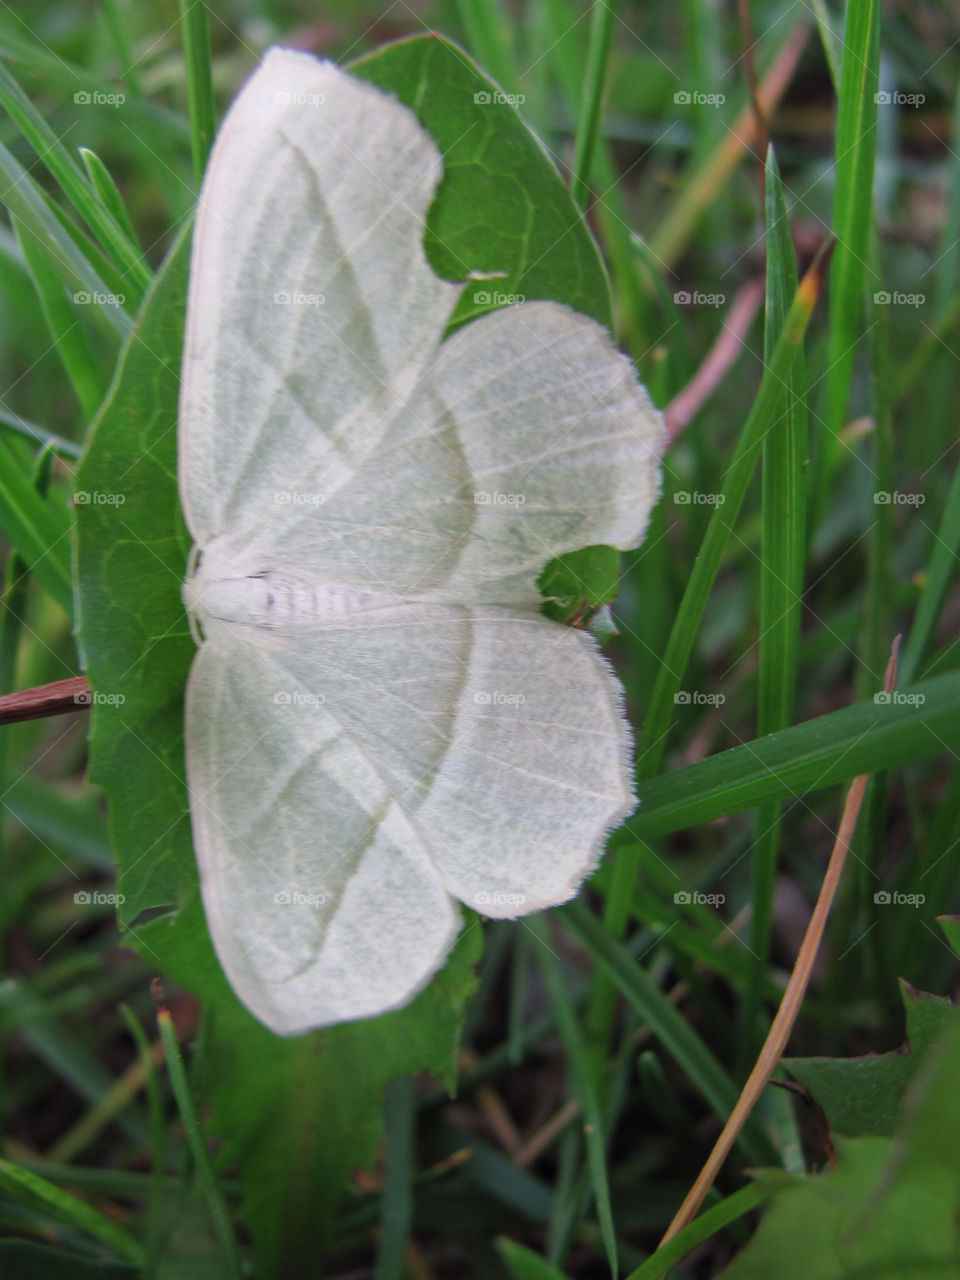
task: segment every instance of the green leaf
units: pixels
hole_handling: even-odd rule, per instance
[[[722,1280],[842,1280],[952,1280],[960,1268],[960,1144],[956,1141],[960,1125],[960,1019],[951,1018],[949,1027],[909,1089],[895,1137],[840,1138],[836,1143],[837,1166],[825,1174],[809,1177],[774,1171],[761,1173],[759,1181],[774,1197],[752,1241],[722,1273]]]
[[[619,583],[620,557],[616,549],[598,544],[551,560],[540,574],[536,585],[547,600],[543,611],[558,621],[565,622],[585,608],[594,609],[614,600]]]
[[[473,985],[472,967],[482,934],[471,916],[444,970],[407,1009],[292,1040],[280,1040],[257,1023],[236,1000],[213,953],[200,904],[183,769],[182,698],[194,650],[179,595],[189,548],[176,488],[176,430],[179,364],[188,264],[188,241],[183,234],[148,293],[78,472],[78,489],[113,497],[77,508],[78,636],[93,690],[124,695],[122,705],[101,699],[91,709],[90,774],[107,792],[111,838],[122,893],[121,925],[150,964],[205,999],[213,1019],[208,1048],[212,1130],[224,1136],[224,1157],[237,1163],[244,1194],[243,1216],[254,1238],[258,1274],[270,1275],[280,1265],[298,1275],[313,1267],[349,1170],[371,1160],[380,1128],[379,1098],[387,1082],[399,1074],[430,1070],[449,1086],[462,1006]],[[431,209],[426,235],[433,262],[457,276],[474,269],[506,271],[495,287],[556,299],[606,321],[609,307],[605,278],[594,247],[554,169],[512,109],[475,104],[473,95],[490,85],[464,56],[444,41],[423,38],[390,46],[355,69],[414,106],[444,152],[446,176]],[[459,321],[486,309],[468,288]]]
[[[491,100],[497,87],[463,51],[440,37],[416,37],[394,43],[348,66],[351,72],[394,94],[417,114],[444,156],[444,174],[429,215],[425,245],[430,263],[442,277],[460,281],[472,273],[492,275],[468,284],[452,318],[453,327],[496,306],[495,295],[556,299],[610,327],[610,301],[606,277],[596,245],[543,148],[526,127],[513,106]]]
[[[904,1092],[936,1040],[958,1013],[949,1000],[918,991],[901,980],[901,995],[905,1007],[907,1037],[905,1045],[897,1051],[848,1059],[820,1057],[783,1059],[783,1066],[810,1092],[826,1113],[832,1132],[849,1137],[893,1135]]]
[[[960,674],[952,673],[910,686],[896,695],[899,701],[865,700],[646,781],[639,786],[639,808],[620,839],[630,834],[645,838],[691,826],[745,810],[772,798],[789,798],[851,779],[856,775],[894,767],[940,752],[960,750]]]

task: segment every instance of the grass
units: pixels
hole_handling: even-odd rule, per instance
[[[627,689],[641,802],[576,903],[516,924],[490,924],[457,1047],[457,1098],[415,1068],[443,1076],[453,1040],[440,1012],[406,1068],[365,1111],[353,1147],[333,1112],[361,1097],[364,1053],[350,1059],[350,1033],[287,1048],[254,1035],[168,978],[168,1005],[154,1008],[148,920],[116,932],[107,819],[99,792],[85,781],[87,713],[0,729],[4,957],[0,1265],[77,1277],[110,1263],[118,1275],[291,1276],[445,1277],[738,1276],[735,1251],[780,1230],[779,1275],[791,1280],[813,1227],[760,1212],[770,1192],[744,1172],[762,1165],[811,1177],[829,1162],[830,1144],[778,1090],[766,1089],[695,1222],[656,1248],[735,1102],[775,1011],[819,887],[851,777],[872,774],[817,970],[788,1052],[838,1060],[898,1048],[905,1034],[898,978],[939,997],[954,989],[958,961],[936,919],[960,913],[960,680],[956,643],[960,473],[955,416],[960,309],[959,59],[943,11],[856,0],[803,12],[773,0],[749,11],[758,44],[746,52],[739,22],[699,0],[681,6],[441,0],[418,11],[364,5],[134,5],[112,0],[83,13],[61,0],[43,0],[29,18],[0,13],[0,316],[0,524],[6,565],[0,667],[5,692],[83,670],[72,633],[70,529],[75,464],[148,287],[190,214],[217,120],[263,46],[300,43],[344,61],[430,27],[457,40],[517,103],[568,182],[609,267],[616,335],[661,407],[686,387],[723,329],[738,289],[763,279],[764,302],[718,384],[666,453],[663,496],[643,547],[624,556],[609,653]],[[896,1120],[902,1149],[922,1141],[909,1116],[932,1114],[921,1083]],[[895,635],[902,636],[895,694],[876,702]],[[276,1190],[293,1169],[302,1191],[285,1206]],[[755,120],[747,71],[752,59],[764,121]]]

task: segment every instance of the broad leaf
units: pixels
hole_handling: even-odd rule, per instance
[[[929,1049],[957,1013],[950,1001],[917,990],[901,981],[901,992],[906,1014],[907,1043],[900,1049],[886,1054],[872,1054],[850,1059],[820,1057],[783,1059],[783,1064],[810,1092],[826,1113],[832,1133],[849,1136],[879,1135],[890,1136],[894,1131],[900,1105],[907,1086],[924,1061]]]

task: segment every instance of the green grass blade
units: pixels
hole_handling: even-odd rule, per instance
[[[609,936],[603,925],[582,904],[574,902],[558,910],[564,923],[637,1013],[650,1027],[653,1034],[696,1086],[722,1122],[726,1121],[737,1099],[738,1090],[733,1080],[683,1016],[671,1003],[624,947]],[[775,1159],[775,1155],[754,1124],[749,1124],[740,1136],[740,1145],[748,1159],[755,1163],[768,1163]]]
[[[571,192],[574,200],[581,209],[586,207],[598,130],[611,43],[615,0],[594,0],[592,11],[585,75],[575,136],[575,146],[571,177]]]
[[[565,1048],[569,1066],[583,1114],[587,1159],[604,1246],[612,1277],[617,1275],[617,1251],[606,1165],[605,1128],[589,1060],[577,1016],[567,988],[552,950],[543,919],[532,916],[526,925],[542,944],[537,950],[537,957]]]
[[[137,73],[138,61],[128,29],[129,14],[118,0],[102,0],[102,7],[107,25],[115,48],[117,61],[123,69],[123,79],[138,96],[141,90]]]
[[[763,441],[760,579],[760,634],[758,646],[757,737],[783,729],[791,722],[795,700],[805,552],[805,467],[807,446],[806,367],[801,345],[786,376],[776,408],[777,427]],[[759,1046],[761,993],[769,948],[780,833],[780,804],[773,800],[757,808],[751,863],[751,949],[755,961],[744,1007],[745,1023],[740,1062],[742,1070]],[[773,146],[768,151],[765,178],[767,254],[766,259],[764,359],[769,364],[798,283],[792,234]]]
[[[152,278],[152,274],[139,249],[107,208],[90,189],[79,167],[4,65],[0,61],[0,103],[28,141],[61,190],[113,260],[135,305]]]
[[[14,413],[0,406],[0,427],[4,427],[35,444],[52,448],[56,454],[74,460],[78,459],[82,451],[82,445],[65,439]]]
[[[762,454],[762,513],[757,734],[762,735],[787,727],[794,709],[804,563],[805,484],[804,471],[807,444],[806,375],[803,347],[798,345],[773,412],[778,426],[764,436]],[[764,363],[773,362],[777,336],[785,323],[790,304],[798,285],[795,255],[776,159],[771,145],[766,170],[767,261],[764,342]]]
[[[56,215],[48,206],[42,192],[8,149],[0,143],[0,173],[7,183],[2,199],[11,215],[18,217],[40,248],[47,253],[55,271],[71,293],[85,293],[94,297],[114,294],[69,234],[65,231]],[[120,305],[99,305],[94,308],[96,319],[122,338],[128,334],[132,321]]]
[[[835,93],[839,95],[841,82],[842,50],[842,41],[833,24],[833,18],[825,0],[812,0],[811,7],[816,19],[820,37]]]
[[[52,1217],[87,1234],[119,1255],[139,1265],[143,1263],[143,1250],[135,1238],[115,1222],[79,1198],[49,1182],[35,1173],[0,1157],[0,1187],[17,1199],[41,1204]]]
[[[960,463],[955,471],[941,520],[934,536],[921,593],[899,665],[898,680],[904,685],[913,680],[926,653],[946,596],[947,590],[957,571],[957,563],[960,556]]]
[[[456,7],[457,16],[462,26],[467,46],[478,63],[508,92],[514,92],[518,83],[513,54],[513,24],[498,0],[457,0]]]
[[[56,497],[42,498],[5,442],[0,439],[0,528],[25,564],[27,571],[35,576],[40,584],[61,606],[68,615],[72,612],[72,589],[70,563],[69,524],[65,510],[58,505]]]
[[[732,1194],[699,1215],[686,1227],[663,1245],[640,1266],[628,1274],[627,1280],[662,1280],[668,1268],[679,1261],[705,1240],[751,1211],[764,1201],[767,1193],[759,1184],[751,1184]]]
[[[785,384],[817,298],[823,258],[817,258],[795,293],[781,332],[742,431],[682,597],[658,670],[643,726],[637,770],[638,779],[652,778],[660,768],[675,702],[721,559],[751,478],[767,432],[779,428],[775,417]],[[619,848],[614,859],[611,888],[604,902],[604,924],[614,940],[623,937],[628,915],[631,889],[635,876],[635,855],[627,848]],[[612,1013],[612,992],[599,976],[592,991],[588,1020],[595,1070],[600,1070]]]
[[[11,220],[26,266],[33,281],[50,334],[86,421],[93,417],[105,394],[106,384],[95,361],[86,333],[81,324],[73,303],[68,299],[61,281],[50,265],[46,255],[39,250],[32,236],[14,215]]]
[[[785,799],[850,780],[854,776],[906,764],[940,752],[960,750],[960,673],[949,673],[904,688],[890,702],[876,701],[882,694],[640,783],[638,810],[625,829],[632,837],[649,838],[749,809],[767,799]]]
[[[373,1280],[402,1280],[405,1267],[405,1253],[413,1215],[411,1176],[415,1130],[416,1107],[415,1082],[411,1076],[401,1076],[391,1082],[386,1091],[384,1106],[386,1141],[386,1153],[380,1234]]]
[[[862,697],[882,687],[892,636],[890,604],[893,586],[893,504],[876,500],[878,496],[889,495],[896,489],[890,374],[894,362],[890,339],[890,306],[875,307],[878,313],[867,334],[870,363],[870,412],[874,425],[870,440],[872,450],[873,504],[868,527],[866,595],[859,650],[861,660],[857,675],[857,690]],[[879,247],[872,235],[870,250],[871,277],[880,282]],[[868,297],[872,297],[872,285],[867,286]],[[862,825],[861,836],[867,830]]]
[[[101,203],[129,239],[132,246],[140,252],[135,231],[123,200],[107,168],[92,149],[81,146],[79,151],[89,181]]]
[[[814,265],[797,290],[732,457],[702,543],[691,572],[668,640],[643,726],[641,754],[638,763],[638,775],[644,779],[656,773],[662,759],[674,704],[720,562],[767,434],[781,428],[783,390],[804,335],[817,296],[819,269]]]
[[[152,1163],[149,1204],[147,1214],[147,1241],[144,1268],[144,1280],[155,1280],[159,1269],[162,1231],[162,1218],[165,1183],[165,1125],[163,1101],[156,1068],[147,1037],[139,1021],[126,1004],[120,1004],[120,1012],[134,1042],[144,1072],[150,1120]]]
[[[236,1238],[230,1212],[217,1176],[212,1166],[185,1072],[176,1034],[169,1011],[161,1005],[157,1013],[157,1022],[166,1062],[168,1075],[196,1170],[198,1180],[203,1192],[220,1246],[225,1273],[232,1280],[241,1280],[242,1270]]]
[[[825,386],[824,424],[818,438],[812,498],[814,515],[822,505],[825,490],[835,465],[861,334],[861,310],[869,247],[876,140],[879,51],[879,0],[849,0],[846,10],[835,147],[835,180],[832,223],[836,244],[830,273],[829,316]]]
[[[194,173],[198,186],[202,179],[216,127],[213,94],[209,30],[205,0],[180,0],[180,11],[186,70],[191,142]]]

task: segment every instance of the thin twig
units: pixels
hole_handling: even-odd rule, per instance
[[[89,709],[92,699],[90,685],[85,676],[78,676],[26,689],[0,696],[0,725],[47,717],[73,711]]]

